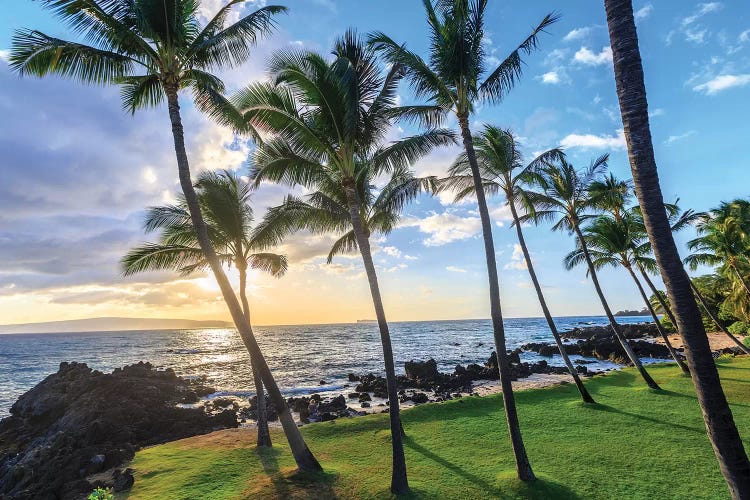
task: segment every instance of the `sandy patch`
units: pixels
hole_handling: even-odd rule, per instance
[[[716,351],[723,349],[736,347],[736,345],[727,335],[722,332],[711,332],[707,333],[711,349]],[[675,348],[682,349],[683,345],[681,337],[676,334],[668,335],[670,342]],[[664,344],[663,338],[658,337],[653,340],[657,343]],[[741,342],[744,337],[740,336],[736,336]]]

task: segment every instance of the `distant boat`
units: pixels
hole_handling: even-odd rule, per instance
[[[356,321],[358,322],[356,323],[377,323],[377,320],[371,319],[361,319]]]

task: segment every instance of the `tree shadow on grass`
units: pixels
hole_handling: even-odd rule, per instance
[[[311,498],[325,500],[338,498],[333,487],[336,480],[336,474],[325,472],[314,473],[302,472],[295,469],[281,469],[279,465],[279,457],[283,452],[276,448],[257,448],[256,452],[260,460],[264,472],[268,478],[270,484],[255,484],[254,488],[262,487],[264,490],[272,487],[275,493],[274,497],[281,499],[296,499]],[[256,496],[252,491],[246,492],[252,497]]]
[[[529,483],[518,480],[514,473],[510,474],[503,474],[499,476],[499,482],[491,482],[448,460],[420,445],[413,439],[407,436],[404,440],[405,446],[431,460],[448,471],[483,489],[488,498],[497,498],[501,499],[508,498],[549,499],[576,499],[580,498],[568,488],[545,477],[537,477],[536,481]],[[434,498],[434,492],[426,492],[414,487],[410,493],[402,498]]]
[[[598,403],[600,404],[588,405],[585,408],[593,410],[619,414],[645,421],[671,429],[677,428],[700,434],[705,434],[705,429],[692,427],[671,422],[664,421],[643,415],[622,410],[606,405]]]

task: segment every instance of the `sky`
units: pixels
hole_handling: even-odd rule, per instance
[[[118,261],[130,247],[155,237],[142,232],[144,208],[173,201],[179,190],[171,133],[165,106],[131,115],[122,110],[117,88],[86,86],[59,78],[21,79],[6,64],[13,31],[24,26],[67,39],[72,35],[35,1],[15,0],[0,19],[0,324],[109,316],[223,319],[229,318],[213,278],[206,273],[185,278],[163,271],[122,278]],[[707,211],[722,200],[748,196],[747,118],[750,114],[750,3],[735,1],[702,3],[686,0],[634,1],[647,87],[652,131],[664,199],[680,199],[681,207]],[[489,123],[514,130],[528,155],[562,145],[573,164],[583,167],[600,154],[611,153],[610,169],[618,178],[630,176],[616,95],[603,4],[590,1],[490,0],[486,17],[485,45],[489,64],[500,62],[550,10],[562,16],[541,38],[540,50],[525,58],[523,78],[500,105],[481,105],[470,123],[475,130]],[[396,321],[489,317],[487,283],[480,224],[474,204],[424,196],[406,208],[402,223],[390,235],[372,242],[388,319]],[[296,234],[279,249],[290,258],[290,271],[281,280],[253,273],[249,289],[255,324],[286,324],[348,322],[375,317],[359,255],[337,257],[330,266],[324,261],[334,237]],[[260,43],[249,63],[220,74],[231,91],[265,76],[265,65],[273,50],[295,48],[328,53],[334,39],[350,26],[363,34],[380,29],[424,56],[429,41],[420,1],[278,0],[290,8],[276,34]],[[544,226],[523,228],[553,315],[600,315],[602,309],[583,269],[565,271],[561,260],[574,246],[573,238]],[[508,317],[541,316],[502,198],[490,199],[504,313]],[[244,172],[252,144],[215,124],[191,107],[187,94],[182,99],[189,158],[194,170],[227,168]],[[633,283],[621,268],[602,271],[601,282],[613,309],[640,309],[643,305]],[[443,175],[459,148],[438,149],[413,166],[417,175]],[[290,189],[264,184],[254,196],[256,215],[279,203]],[[202,0],[203,16],[211,16],[225,0]],[[406,84],[398,92],[404,102],[415,102]],[[236,15],[251,11],[263,0],[249,1]],[[690,232],[677,236],[683,255]],[[407,135],[414,130],[404,126],[393,133]]]

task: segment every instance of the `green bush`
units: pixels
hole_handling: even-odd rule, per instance
[[[111,488],[105,489],[98,487],[88,496],[88,500],[114,500],[114,496],[113,492]]]
[[[663,315],[660,320],[660,324],[665,331],[669,333],[673,333],[677,330],[676,329],[672,323],[667,315]]]
[[[742,321],[737,321],[728,327],[729,332],[735,335],[747,335],[750,330],[750,324]]]
[[[743,340],[743,343],[748,347],[750,347],[750,335]]]

